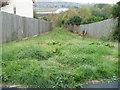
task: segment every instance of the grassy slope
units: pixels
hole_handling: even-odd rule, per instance
[[[3,75],[2,73],[3,82],[5,82],[13,84],[21,84],[26,85],[30,87],[52,88],[57,87],[55,88],[62,87],[79,87],[81,83],[82,83],[89,80],[110,79],[114,77],[112,76],[117,76],[117,68],[118,62],[117,60],[118,56],[117,47],[114,43],[101,41],[99,40],[89,39],[81,40],[83,39],[79,36],[74,35],[69,32],[59,28],[56,28],[56,29],[49,33],[33,38],[26,40],[15,42],[16,41],[9,43],[3,45]]]

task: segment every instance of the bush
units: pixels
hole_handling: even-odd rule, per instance
[[[66,18],[62,18],[64,19],[61,19],[57,22],[59,22],[59,26],[66,25],[68,24],[68,19]]]
[[[70,18],[69,17],[68,24],[76,25],[80,25],[82,20],[79,16],[74,16]]]
[[[65,18],[61,20],[61,24],[68,24],[68,20],[69,19]]]
[[[97,22],[104,20],[104,18],[103,17],[95,16],[91,16],[87,19],[83,19],[82,22],[82,24],[87,24]]]
[[[104,18],[102,17],[92,16],[88,18],[87,22],[90,23],[96,22],[104,20]]]

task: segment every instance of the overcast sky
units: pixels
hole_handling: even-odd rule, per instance
[[[120,1],[120,0],[35,0],[38,1],[43,1],[41,2],[50,1],[63,1],[72,2],[85,3],[105,3],[114,4],[119,1]]]

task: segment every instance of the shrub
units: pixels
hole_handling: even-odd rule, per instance
[[[63,18],[61,21],[62,26],[63,25],[68,24],[68,19],[67,18]]]
[[[97,22],[104,20],[105,18],[98,16],[91,16],[87,19],[83,19],[82,22],[82,24],[87,24]]]
[[[104,19],[105,18],[96,16],[92,16],[88,18],[87,22],[90,23],[96,22],[104,20]]]
[[[120,31],[120,26],[117,25],[114,31],[113,30],[112,40],[119,40],[120,42],[120,33],[119,29]]]
[[[68,24],[76,25],[80,25],[82,20],[79,16],[74,16],[70,18],[69,17]]]

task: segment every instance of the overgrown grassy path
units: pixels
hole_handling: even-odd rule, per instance
[[[4,83],[19,84],[30,87],[51,88],[53,88],[80,87],[81,84],[87,81],[97,80],[112,79],[116,78],[119,76],[117,75],[118,69],[118,48],[116,43],[110,42],[100,41],[102,40],[89,39],[87,38],[84,40],[79,36],[72,34],[61,28],[55,28],[52,32],[29,39],[28,40],[16,41],[5,44],[1,47],[2,49],[2,78]]]

